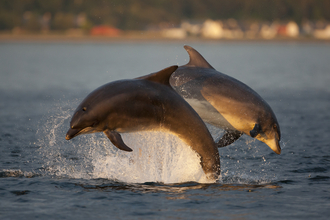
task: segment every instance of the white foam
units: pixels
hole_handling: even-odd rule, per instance
[[[95,157],[92,163],[94,167],[93,178],[100,178],[115,179],[120,181],[133,183],[150,182],[177,183],[190,181],[201,182],[209,182],[206,177],[200,165],[200,160],[198,156],[190,147],[186,145],[178,138],[174,135],[160,132],[140,132],[136,133],[126,134],[123,137],[124,142],[133,149],[133,152],[127,152],[116,150],[113,154],[110,150],[107,156],[100,155]],[[108,142],[108,148],[114,148]]]
[[[102,134],[88,134],[79,136],[69,141],[65,140],[65,132],[69,128],[70,110],[65,111],[61,111],[47,119],[38,131],[40,149],[39,151],[43,157],[45,162],[44,167],[47,173],[52,175],[86,179],[102,178],[131,183],[158,182],[167,183],[178,183],[191,181],[204,183],[209,182],[201,167],[198,155],[188,146],[177,137],[172,134],[160,132],[142,132],[122,134],[123,139],[126,144],[133,149],[133,152],[126,152],[118,149]]]
[[[37,174],[33,172],[23,171],[19,169],[2,169],[4,170],[0,170],[0,177],[21,177],[23,176],[27,178],[31,178],[38,175],[39,174]]]

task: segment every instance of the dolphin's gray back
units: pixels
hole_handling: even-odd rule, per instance
[[[280,135],[280,129],[274,113],[268,104],[252,89],[243,83],[229,76],[215,70],[198,51],[191,47],[186,45],[184,47],[188,53],[190,58],[189,62],[185,65],[180,67],[171,75],[170,82],[171,86],[193,107],[204,121],[226,130],[226,134],[218,141],[218,146],[222,147],[232,143],[240,137],[244,133],[261,141],[267,144],[275,153],[280,154],[281,150],[279,145]]]
[[[229,111],[238,116],[241,114],[249,115],[252,120],[257,120],[259,114],[263,112],[270,112],[274,115],[270,107],[256,92],[246,85],[234,78],[210,68],[197,67],[186,65],[178,68],[172,75],[170,79],[170,83],[174,90],[184,98],[195,110],[201,117],[206,122],[221,128],[228,130],[235,130],[229,121],[227,121],[223,115],[228,113]]]

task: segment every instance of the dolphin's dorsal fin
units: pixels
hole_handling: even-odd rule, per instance
[[[192,66],[196,67],[209,68],[214,69],[205,59],[200,53],[193,48],[187,45],[184,46],[184,47],[187,52],[188,52],[190,59],[188,63],[184,66]]]
[[[177,65],[173,65],[175,66],[171,66],[157,72],[153,73],[143,76],[136,78],[137,79],[142,79],[151,81],[167,85],[169,86],[169,79],[171,75],[178,67]]]

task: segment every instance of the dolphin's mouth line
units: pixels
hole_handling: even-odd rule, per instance
[[[66,140],[69,140],[81,134],[92,133],[93,133],[93,129],[94,131],[93,127],[86,127],[82,129],[76,129],[70,128],[67,133],[66,136]]]

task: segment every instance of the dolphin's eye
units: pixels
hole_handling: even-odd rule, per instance
[[[88,109],[85,107],[83,107],[82,110],[85,111]]]

